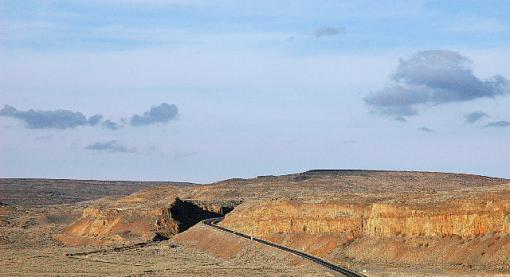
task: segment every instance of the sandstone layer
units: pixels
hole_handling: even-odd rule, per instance
[[[508,268],[510,264],[510,191],[505,191],[486,193],[467,193],[460,195],[439,194],[435,201],[425,200],[419,195],[408,195],[404,197],[374,199],[354,196],[330,200],[317,199],[300,200],[279,199],[248,202],[241,205],[228,215],[221,224],[226,227],[245,233],[270,240],[341,262],[345,258],[359,261],[389,263],[430,264],[479,266],[490,265],[502,269]]]
[[[258,236],[263,236],[281,233],[334,234],[344,234],[351,237],[370,236],[389,238],[397,236],[422,236],[433,237],[456,236],[464,238],[472,238],[490,233],[504,235],[510,234],[510,197],[505,198],[500,195],[482,195],[477,199],[449,200],[445,202],[431,203],[351,203],[347,200],[317,200],[316,202],[308,200],[271,200],[250,202],[240,206],[223,221],[223,225]]]

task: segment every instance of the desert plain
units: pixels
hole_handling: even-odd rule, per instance
[[[510,179],[449,173],[348,170],[312,170],[307,172],[278,176],[261,176],[249,179],[230,179],[210,184],[163,182],[129,182],[34,179],[0,179],[0,275],[7,276],[343,276],[338,273],[284,251],[224,232],[201,223],[206,218],[224,217],[219,226],[302,251],[368,276],[510,276]]]

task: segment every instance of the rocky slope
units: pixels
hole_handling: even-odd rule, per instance
[[[164,187],[149,192],[143,191],[124,198],[115,200],[107,198],[103,199],[84,209],[81,218],[64,229],[63,234],[58,235],[57,239],[68,245],[94,245],[131,243],[136,241],[163,240],[187,229],[204,219],[219,216],[225,212],[225,208],[215,203],[195,203],[188,201],[184,201],[177,197],[178,188]]]
[[[434,199],[418,194],[412,195],[374,198],[353,195],[331,200],[319,199],[295,200],[282,199],[246,202],[231,212],[221,224],[226,227],[308,251],[312,253],[340,261],[345,258],[367,262],[454,265],[463,264],[469,266],[490,266],[504,269],[510,267],[510,191],[501,186],[499,191],[482,193],[478,192],[462,192],[455,195],[448,193],[438,193]]]
[[[81,218],[66,228],[59,240],[70,245],[113,244],[170,237],[187,229],[201,219],[225,214],[233,209],[221,224],[233,229],[301,249],[343,264],[348,263],[361,265],[372,264],[452,266],[461,269],[477,268],[503,270],[510,270],[510,182],[504,179],[462,174],[347,170],[343,171],[314,171],[277,177],[273,176],[263,176],[251,179],[232,179],[208,185],[186,186],[169,186],[150,189],[120,198],[107,198],[94,201],[85,209]]]

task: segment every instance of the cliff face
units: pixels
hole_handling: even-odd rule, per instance
[[[362,225],[365,206],[357,204],[345,204],[338,202],[330,202],[310,203],[288,200],[267,200],[269,201],[253,202],[243,204],[238,207],[222,221],[222,225],[234,229],[257,236],[266,236],[276,234],[303,233],[312,234],[339,233],[344,233],[354,237],[362,235],[363,230]]]
[[[386,237],[390,238],[398,235],[409,236],[425,236],[430,237],[459,236],[463,238],[470,238],[488,234],[489,233],[505,235],[510,234],[510,199],[498,200],[474,200],[468,200],[454,201],[447,203],[437,203],[433,205],[422,206],[386,204],[372,204],[366,217],[366,224],[364,230],[364,234],[379,237]]]
[[[447,202],[428,204],[368,203],[362,204],[351,204],[340,201],[326,201],[314,203],[291,200],[273,200],[248,203],[240,206],[222,222],[223,225],[258,236],[266,236],[274,234],[302,233],[313,234],[342,233],[353,237],[368,236],[391,238],[397,236],[423,236],[432,237],[457,236],[468,238],[493,233],[505,235],[510,233],[510,199],[488,200],[455,200]]]
[[[171,217],[165,209],[157,209],[149,211],[138,211],[131,209],[126,210],[116,209],[101,209],[92,207],[84,209],[81,219],[67,227],[62,235],[57,238],[68,245],[84,245],[89,244],[96,245],[118,243],[126,242],[133,239],[148,240],[155,236],[157,230],[167,233],[177,233],[178,225]]]
[[[473,196],[463,199],[452,199],[434,202],[412,201],[401,203],[384,200],[368,201],[331,200],[327,201],[273,200],[261,201],[242,204],[226,217],[221,224],[229,228],[277,242],[321,256],[340,261],[347,256],[351,259],[369,262],[399,262],[417,264],[454,264],[485,265],[490,264],[497,267],[510,267],[510,197],[506,195],[485,195]],[[465,249],[458,254],[457,249]]]
[[[66,227],[63,233],[57,237],[62,242],[68,245],[96,245],[122,243],[137,241],[141,241],[165,239],[189,228],[203,219],[220,216],[221,214],[213,211],[218,209],[221,213],[221,208],[216,205],[207,205],[212,211],[203,208],[193,203],[184,201],[176,197],[169,203],[160,203],[157,205],[148,205],[148,207],[133,206],[113,207],[91,207],[84,209],[81,219]]]

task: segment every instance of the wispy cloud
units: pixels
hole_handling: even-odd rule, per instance
[[[116,140],[110,140],[112,141],[101,142],[97,142],[93,144],[87,146],[85,149],[94,151],[116,153],[114,152],[121,153],[134,153],[137,151],[133,148],[130,148],[124,145],[118,141]]]
[[[423,132],[430,133],[434,132],[433,131],[433,130],[427,127],[420,127],[419,130]]]
[[[102,127],[110,130],[117,130],[122,127],[121,125],[113,121],[109,120],[106,120],[101,123],[101,125]]]
[[[494,121],[496,122],[491,122],[486,125],[486,127],[510,127],[510,122],[508,121]]]
[[[174,158],[177,159],[185,159],[193,157],[199,154],[195,151],[175,151],[173,155]]]
[[[472,112],[465,115],[465,119],[466,123],[473,124],[479,121],[484,118],[488,117],[488,115],[487,114],[483,112],[478,111],[476,112]]]
[[[493,19],[481,19],[483,20],[477,19],[479,20],[466,20],[457,23],[451,27],[451,31],[457,32],[470,33],[478,33],[487,34],[504,33],[510,30],[509,26],[505,23],[501,21]]]
[[[316,38],[320,38],[326,36],[335,36],[348,33],[347,32],[347,30],[343,27],[330,27],[324,26],[319,28],[314,31],[314,34]]]
[[[425,104],[434,105],[439,105],[447,103],[468,101],[483,98],[492,98],[510,93],[510,82],[502,76],[496,75],[489,79],[481,79],[475,76],[469,66],[470,59],[456,52],[447,50],[431,50],[419,52],[408,59],[401,60],[399,65],[392,77],[393,85],[371,94],[364,98],[365,103],[371,107],[374,112],[394,117],[406,117],[418,114],[418,107]]]

